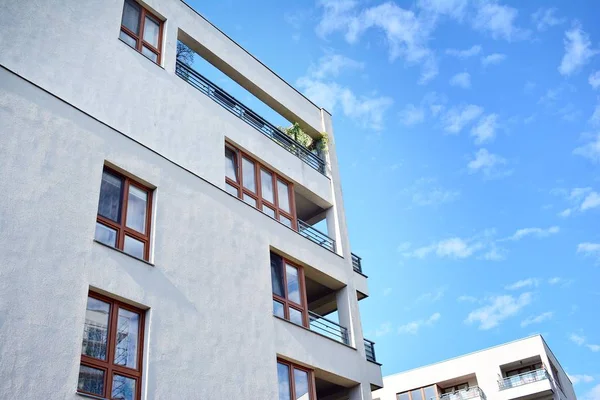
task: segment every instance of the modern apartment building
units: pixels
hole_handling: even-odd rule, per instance
[[[193,399],[366,400],[383,382],[373,343],[363,338],[358,301],[368,296],[367,277],[362,273],[361,258],[353,254],[348,237],[331,115],[310,101],[181,0],[105,0],[97,2],[67,1],[2,1],[0,25],[0,399]],[[180,41],[291,123],[297,123],[315,143],[309,147],[290,137],[176,57]]]
[[[384,377],[384,388],[373,391],[373,400],[576,400],[572,383],[541,335],[536,335],[530,337],[426,366]]]

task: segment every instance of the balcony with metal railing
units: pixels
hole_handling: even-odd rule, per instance
[[[362,269],[361,257],[353,253],[351,254],[352,258],[352,263],[354,271],[359,272],[357,273],[363,274]]]
[[[325,162],[316,150],[312,151],[294,139],[288,136],[275,126],[260,116],[234,97],[189,66],[177,59],[176,64],[176,74],[185,81],[242,120],[260,132],[316,170],[325,176]]]
[[[374,342],[365,338],[364,337],[364,342],[366,357],[367,360],[372,362],[377,363],[376,358],[375,351],[375,347],[374,349],[375,344]]]
[[[535,370],[504,378],[498,381],[499,390],[503,390],[521,386],[532,383],[540,381],[549,379],[549,375],[545,368]]]
[[[433,397],[428,400],[463,400],[478,399],[485,400],[486,396],[480,387],[476,386],[471,386],[465,389],[462,389],[449,393],[442,394],[438,397]]]
[[[326,249],[332,252],[336,253],[336,244],[335,240],[331,238],[324,233],[320,231],[312,226],[299,219],[298,220],[298,233],[317,244]]]
[[[309,325],[311,330],[329,338],[349,346],[350,341],[349,340],[348,329],[335,322],[328,319],[322,316],[311,311],[309,311]]]

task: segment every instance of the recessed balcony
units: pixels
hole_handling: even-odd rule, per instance
[[[504,378],[498,381],[499,390],[503,390],[521,386],[540,381],[549,379],[549,375],[545,368],[541,368],[531,371],[522,373]]]
[[[470,386],[470,387],[458,390],[453,392],[441,394],[439,397],[434,397],[428,400],[465,400],[478,399],[485,400],[486,396],[480,387],[476,386]]]

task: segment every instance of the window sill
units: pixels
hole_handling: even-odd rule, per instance
[[[155,264],[152,263],[143,259],[136,257],[125,252],[119,249],[101,242],[95,239],[92,241],[104,247],[111,249],[136,260],[146,264],[152,267],[155,267]]]
[[[154,65],[164,70],[166,69],[160,64],[153,61],[147,57],[145,56],[140,52],[133,48],[128,44],[120,38],[118,38],[118,41],[125,45],[127,48],[133,51],[144,59],[148,61]]]
[[[299,325],[288,320],[284,318],[282,318],[276,315],[272,316],[277,319],[285,322],[292,325],[305,330],[322,337],[333,342],[346,347],[348,348],[356,351],[356,348],[350,345],[346,344],[315,331],[304,326]]]
[[[75,393],[79,396],[91,399],[102,400],[109,400],[105,398],[85,393],[79,392],[78,391]]]

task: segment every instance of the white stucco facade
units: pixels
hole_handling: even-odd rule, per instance
[[[398,400],[399,394],[434,385],[438,400],[463,400],[467,399],[482,400],[577,400],[572,384],[556,358],[549,348],[541,335],[530,337],[433,364],[384,377],[384,387],[373,392],[373,400]],[[454,388],[446,391],[455,393],[443,395],[448,388]]]
[[[91,290],[146,310],[141,399],[278,399],[277,357],[313,370],[319,380],[343,389],[320,396],[318,400],[370,400],[372,388],[382,387],[381,366],[366,357],[357,298],[368,295],[367,278],[353,269],[330,113],[316,106],[180,0],[149,0],[142,4],[165,20],[161,65],[156,65],[118,39],[124,0],[93,2],[66,0],[61,2],[0,0],[0,265],[0,399],[76,399],[87,294]],[[181,34],[197,43],[216,65],[282,115],[300,123],[308,133],[327,132],[329,142],[325,175],[319,172],[175,75],[176,43]],[[224,141],[235,144],[294,184],[310,202],[324,209],[329,236],[337,243],[333,253],[225,192]],[[146,262],[93,241],[103,166],[111,166],[153,188],[150,259]],[[270,251],[275,251],[299,264],[314,280],[332,291],[339,322],[350,333],[347,345],[273,316]]]

